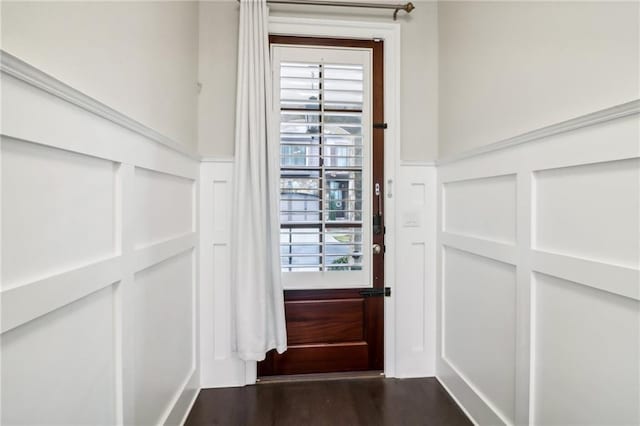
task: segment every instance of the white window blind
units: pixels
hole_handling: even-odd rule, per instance
[[[280,188],[281,266],[283,273],[327,273],[328,277],[338,279],[336,272],[368,271],[368,226],[368,204],[369,148],[369,132],[364,127],[368,119],[366,64],[298,61],[283,60],[277,64],[278,85],[279,132],[281,183]]]

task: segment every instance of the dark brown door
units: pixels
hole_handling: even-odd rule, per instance
[[[367,70],[372,96],[368,98],[369,118],[365,121],[370,130],[359,135],[368,134],[371,147],[369,160],[359,163],[358,130],[347,123],[356,122],[363,107],[354,91],[350,91],[349,67],[341,75],[346,76],[342,82],[334,76],[330,65],[318,65],[311,78],[294,68],[283,71],[280,80],[281,108],[282,122],[307,122],[304,127],[292,124],[280,124],[282,188],[293,187],[290,191],[281,189],[281,217],[298,214],[299,220],[283,221],[281,244],[283,274],[294,272],[296,266],[306,267],[317,259],[322,266],[312,266],[329,272],[339,270],[358,270],[358,245],[347,246],[351,251],[340,257],[330,251],[355,242],[365,229],[367,237],[363,240],[372,247],[360,247],[361,252],[371,257],[369,272],[372,288],[328,288],[308,290],[285,290],[285,306],[289,349],[282,355],[272,350],[258,366],[258,376],[377,370],[384,369],[384,297],[369,295],[384,290],[384,200],[383,157],[384,139],[383,82],[383,42],[370,40],[346,40],[271,36],[271,45],[320,46],[365,49],[372,53],[371,65]],[[295,243],[293,236],[314,232],[312,226],[318,226],[318,250],[305,254],[311,243]],[[365,216],[368,220],[357,224],[357,200],[365,198],[371,209]],[[368,197],[362,197],[357,187],[353,191],[353,176],[358,176],[358,166],[371,169],[362,173],[361,192],[368,191]],[[340,153],[345,153],[342,170],[336,162]],[[313,191],[296,190],[292,181],[299,187],[310,185]],[[308,92],[289,90],[301,87],[312,87]],[[372,245],[380,246],[380,252],[376,254]],[[306,160],[299,160],[299,153],[306,155]],[[304,103],[296,98],[302,92]],[[345,123],[332,128],[334,122]],[[319,206],[316,211],[308,206]]]

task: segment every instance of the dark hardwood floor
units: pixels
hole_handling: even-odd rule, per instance
[[[238,388],[202,389],[185,424],[186,426],[207,425],[395,425],[422,425],[447,426],[472,424],[435,378],[400,379],[365,378],[361,379],[268,383]]]

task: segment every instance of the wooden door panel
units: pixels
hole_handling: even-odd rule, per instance
[[[289,346],[313,343],[331,343],[361,341],[364,339],[363,331],[364,323],[364,299],[336,299],[334,300],[297,300],[285,302],[285,311],[287,322],[287,334]]]
[[[383,370],[383,329],[384,317],[382,312],[384,300],[380,298],[363,298],[359,289],[341,289],[339,290],[319,290],[307,291],[293,290],[285,291],[285,311],[287,323],[288,343],[288,350],[283,355],[271,350],[267,355],[265,361],[258,363],[258,376],[376,370]]]
[[[346,343],[324,344],[290,345],[284,355],[271,351],[264,362],[258,364],[258,375],[265,376],[274,374],[305,374],[369,370],[369,350],[368,343],[364,341]]]

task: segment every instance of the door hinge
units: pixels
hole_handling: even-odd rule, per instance
[[[391,291],[390,287],[386,287],[382,288],[370,288],[364,289],[359,292],[360,295],[364,297],[381,297],[385,296],[388,297],[391,295]]]
[[[387,123],[374,123],[373,126],[374,129],[387,129],[388,127]]]

